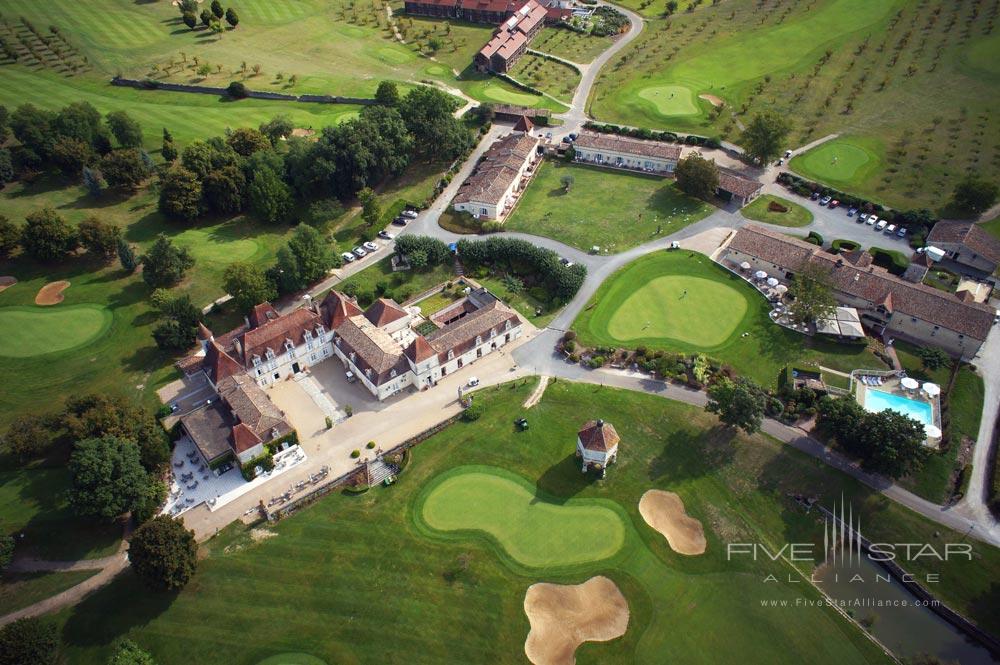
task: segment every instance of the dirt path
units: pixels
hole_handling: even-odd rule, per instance
[[[540,378],[538,385],[528,399],[524,402],[523,407],[527,409],[532,407],[538,403],[541,399],[549,382],[550,377],[543,375]]]

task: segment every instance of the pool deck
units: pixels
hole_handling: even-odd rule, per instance
[[[907,399],[930,404],[932,417],[932,424],[941,430],[941,409],[939,396],[928,396],[922,389],[907,390],[901,386],[901,380],[905,374],[899,371],[887,371],[855,370],[851,375],[851,391],[855,396],[858,403],[864,407],[866,403],[866,394],[869,389],[876,390]],[[924,443],[928,448],[939,449],[941,437],[928,437]],[[868,386],[862,381],[862,377],[876,377],[883,382],[876,386]]]

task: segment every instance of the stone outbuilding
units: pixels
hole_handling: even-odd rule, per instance
[[[582,472],[586,473],[590,467],[598,471],[603,479],[606,475],[607,466],[616,463],[620,438],[613,425],[601,419],[588,421],[578,433],[576,456],[582,460]]]

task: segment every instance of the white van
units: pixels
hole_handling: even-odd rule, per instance
[[[880,232],[884,230],[887,224],[887,220],[880,220],[875,226],[875,230]]]

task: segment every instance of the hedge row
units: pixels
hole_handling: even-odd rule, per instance
[[[898,276],[903,274],[909,266],[909,262],[908,258],[899,252],[884,249],[876,247],[873,247],[868,250],[873,257],[874,264],[887,270],[891,273]]]
[[[243,89],[237,96],[271,100],[335,104],[373,105],[377,103],[375,99],[322,95],[304,95],[298,96],[289,94],[263,91],[255,91],[247,88],[240,82],[233,82],[239,85],[234,90]],[[178,92],[205,94],[211,94],[223,96],[234,96],[229,88],[172,83],[164,82],[149,78],[139,80],[116,77],[111,80],[111,85],[149,90],[162,90]]]
[[[721,142],[716,137],[706,137],[695,135],[689,135],[681,136],[673,132],[665,131],[657,131],[644,128],[632,128],[609,124],[605,124],[588,121],[584,124],[585,128],[595,132],[628,136],[635,138],[708,147],[714,149],[721,149]]]

